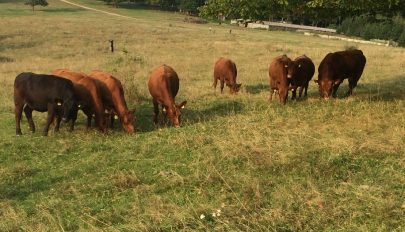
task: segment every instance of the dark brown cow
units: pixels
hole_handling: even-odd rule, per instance
[[[181,104],[177,105],[175,103],[175,98],[178,92],[179,88],[179,79],[177,73],[170,67],[166,65],[161,65],[152,71],[149,79],[148,86],[150,94],[153,98],[154,112],[154,116],[153,120],[156,125],[158,121],[159,110],[158,107],[159,103],[162,107],[162,110],[169,118],[175,127],[179,127],[181,123],[181,109],[186,105],[187,101],[183,101]]]
[[[237,74],[237,70],[236,66],[234,62],[228,59],[221,57],[216,62],[214,68],[214,81],[213,85],[215,89],[217,85],[217,81],[220,80],[220,83],[221,93],[223,93],[224,83],[230,88],[231,95],[237,93],[240,89],[241,84],[237,84],[236,81]]]
[[[104,115],[104,106],[102,100],[102,94],[100,89],[100,85],[97,81],[83,73],[75,72],[65,69],[57,69],[52,72],[52,74],[68,79],[72,81],[74,85],[75,93],[78,99],[79,107],[85,114],[87,117],[87,126],[90,127],[93,114],[94,114],[95,120],[98,127],[102,132],[106,132],[107,130]],[[72,124],[73,129],[74,124]]]
[[[24,111],[31,131],[35,133],[35,125],[32,118],[32,111],[35,110],[41,112],[48,112],[48,118],[43,132],[43,136],[47,136],[50,125],[56,116],[57,121],[55,131],[59,130],[60,121],[62,120],[66,122],[70,120],[76,120],[77,116],[77,104],[73,84],[70,80],[50,75],[27,73],[21,73],[16,78],[14,84],[14,99],[15,109],[16,131],[16,135],[21,135],[20,123],[22,115],[22,111]]]
[[[91,77],[102,82],[102,90],[104,98],[104,105],[108,106],[113,108],[115,114],[117,114],[125,131],[129,133],[133,133],[134,131],[133,121],[134,121],[133,111],[129,111],[124,97],[124,91],[121,83],[118,79],[111,75],[111,74],[96,70],[94,70],[88,75]],[[111,118],[111,126],[113,126],[114,116],[112,113]]]
[[[280,103],[285,104],[287,100],[289,87],[289,80],[287,77],[287,70],[289,66],[290,64],[291,66],[291,59],[289,58],[284,54],[285,55],[281,55],[274,58],[273,59],[269,66],[270,91],[270,95],[269,99],[271,103],[272,99],[272,96],[274,92],[278,92],[279,96]]]
[[[352,90],[356,87],[357,83],[361,76],[363,72],[366,63],[366,59],[361,50],[349,50],[332,53],[327,54],[320,64],[318,68],[318,80],[314,81],[318,83],[320,96],[325,99],[329,99],[331,96],[336,97],[336,93],[339,86],[343,81],[343,80],[347,78],[349,82],[349,89],[346,95],[349,96],[352,94]]]
[[[288,89],[292,89],[292,99],[296,99],[296,91],[299,86],[299,98],[301,98],[303,89],[305,89],[304,95],[306,98],[307,94],[307,91],[309,83],[313,76],[315,71],[315,66],[311,59],[305,55],[303,55],[298,57],[293,61],[290,64],[287,71],[287,78],[290,79],[290,88]]]

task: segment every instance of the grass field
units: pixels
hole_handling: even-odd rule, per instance
[[[55,0],[49,0],[50,6],[33,11],[21,1],[0,0],[0,231],[195,231],[405,231],[405,49],[350,43],[306,36],[296,32],[252,30],[216,24],[198,25],[183,22],[184,15],[133,9],[116,9],[91,0],[72,0],[92,7],[134,17],[126,19],[86,10]],[[129,107],[136,109],[136,135],[127,135],[118,127],[105,136],[95,130],[86,130],[84,117],[81,112],[74,132],[70,134],[65,126],[58,132],[42,138],[41,133],[30,134],[25,117],[22,123],[23,136],[15,137],[13,94],[14,77],[21,72],[49,73],[59,67],[85,72],[98,69],[111,72],[123,82]],[[312,58],[316,66],[328,52],[341,50],[356,45],[367,57],[366,67],[352,98],[342,98],[348,88],[346,80],[340,87],[337,99],[327,101],[319,100],[317,86],[311,82],[308,100],[288,101],[285,106],[269,102],[267,67],[272,57],[286,53],[292,58],[304,54]],[[153,68],[164,63],[172,66],[180,76],[180,89],[176,102],[189,101],[183,112],[183,126],[178,129],[167,126],[155,127],[152,123],[152,103],[147,88],[148,75]],[[211,87],[214,61],[221,56],[233,59],[238,67],[238,79],[243,85],[239,95],[220,94]],[[39,130],[43,128],[46,114],[34,112],[34,120]],[[109,53],[109,39],[114,39],[117,52]]]

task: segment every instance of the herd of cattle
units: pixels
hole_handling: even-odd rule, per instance
[[[90,127],[93,116],[97,126],[102,132],[106,132],[108,127],[113,127],[114,118],[119,118],[124,130],[129,133],[134,133],[134,118],[133,111],[128,110],[121,82],[110,74],[100,71],[93,71],[88,74],[62,69],[56,69],[51,75],[28,73],[21,73],[16,77],[14,85],[14,94],[16,129],[16,134],[21,135],[20,123],[23,110],[25,114],[31,131],[35,133],[35,125],[32,118],[33,109],[40,112],[48,112],[47,121],[43,133],[46,137],[50,125],[56,118],[55,131],[59,130],[61,121],[67,122],[71,121],[70,128],[73,131],[79,108],[87,117],[87,126]],[[318,80],[314,80],[319,86],[320,96],[325,99],[336,96],[336,91],[344,79],[348,79],[349,87],[348,96],[352,94],[352,90],[356,86],[365,66],[366,59],[361,50],[347,50],[327,54],[318,67]],[[309,83],[315,73],[315,67],[311,59],[304,55],[292,60],[284,54],[273,59],[269,66],[270,92],[270,102],[274,93],[278,93],[280,103],[285,104],[287,100],[289,90],[292,90],[292,99],[296,98],[296,91],[299,87],[299,98],[305,88],[305,97]],[[154,111],[153,123],[158,123],[159,105],[161,105],[164,116],[169,118],[175,127],[180,127],[181,110],[186,105],[186,101],[176,105],[175,98],[179,89],[179,79],[177,74],[170,66],[162,65],[152,71],[148,83],[149,91],[153,99]],[[221,58],[214,65],[214,85],[215,89],[219,80],[222,94],[225,83],[229,87],[232,94],[239,92],[241,84],[236,83],[237,71],[235,63],[229,59]]]

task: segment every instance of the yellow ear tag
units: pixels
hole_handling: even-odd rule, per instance
[[[116,115],[115,114],[114,119],[118,119],[118,116]]]
[[[57,105],[60,106],[63,104],[59,102],[58,101]]]
[[[81,105],[79,103],[78,108],[81,108]]]
[[[162,108],[164,109],[161,111],[166,112],[166,108]]]
[[[183,109],[185,108],[185,105],[184,105],[180,108]]]

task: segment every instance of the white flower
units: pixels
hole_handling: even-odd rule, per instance
[[[201,214],[200,217],[201,220],[205,218],[205,215],[203,214]]]
[[[212,216],[215,217],[217,216],[216,213],[212,213]]]

